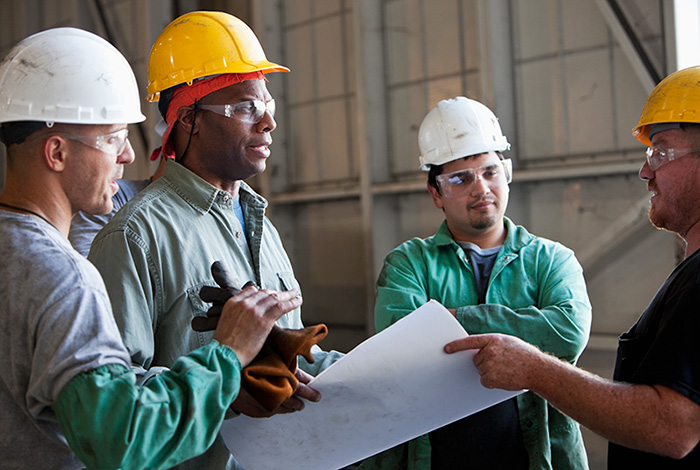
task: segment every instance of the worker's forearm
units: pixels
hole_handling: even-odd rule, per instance
[[[555,407],[593,431],[609,440],[628,447],[677,458],[690,451],[697,443],[691,430],[678,425],[684,420],[678,407],[671,406],[675,400],[688,400],[674,391],[651,386],[614,382],[595,375],[550,356],[543,354],[531,370],[531,390],[544,398]],[[695,425],[688,423],[691,429]]]
[[[61,393],[53,407],[64,435],[78,457],[90,468],[169,468],[206,450],[212,443],[228,408],[238,393],[240,381],[240,364],[233,351],[213,341],[177,360],[171,369],[151,379],[144,386],[137,386],[135,373],[116,365],[107,365],[73,378]]]

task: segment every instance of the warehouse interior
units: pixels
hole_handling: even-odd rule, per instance
[[[92,31],[113,43],[129,60],[139,82],[146,121],[129,129],[137,160],[125,170],[125,178],[148,178],[154,169],[147,156],[161,143],[155,130],[159,117],[156,105],[145,101],[148,52],[160,31],[177,16],[192,10],[221,10],[240,17],[257,33],[269,60],[288,66],[292,73],[268,75],[268,87],[277,104],[276,123],[267,171],[248,182],[269,201],[268,215],[281,234],[303,292],[305,324],[326,323],[330,333],[320,346],[347,352],[374,333],[373,312],[375,283],[386,253],[407,239],[433,235],[444,218],[426,190],[426,175],[418,170],[418,128],[425,114],[441,100],[461,95],[483,102],[494,111],[512,147],[505,157],[513,159],[514,173],[507,216],[536,235],[556,240],[574,250],[584,270],[593,310],[592,335],[578,365],[610,378],[619,334],[630,328],[682,255],[682,243],[675,235],[654,229],[647,219],[649,193],[638,175],[646,149],[631,136],[649,92],[666,74],[700,62],[700,15],[697,0],[99,0],[0,0],[0,52],[3,56],[22,38],[49,27],[72,26]],[[585,431],[591,469],[605,469],[606,441]],[[0,186],[5,175],[0,164]]]

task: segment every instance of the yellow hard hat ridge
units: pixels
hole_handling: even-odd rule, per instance
[[[633,136],[646,145],[651,146],[649,135],[650,126],[654,124],[669,123],[700,123],[700,66],[694,66],[672,73],[658,84],[650,94],[644,107],[638,124],[633,130]]]
[[[249,73],[259,71],[263,73],[276,72],[290,72],[287,67],[268,61],[257,37],[247,24],[234,16],[224,12],[204,11],[196,11],[180,16],[168,25],[159,36],[151,49],[148,65],[148,101],[157,102],[161,91],[183,83],[191,84],[195,79],[224,73]]]

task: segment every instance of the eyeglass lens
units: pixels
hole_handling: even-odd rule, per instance
[[[128,140],[128,127],[108,134],[92,136],[69,134],[64,134],[71,139],[76,140],[88,146],[96,149],[110,155],[117,156],[122,154],[126,148]]]
[[[97,136],[96,144],[98,149],[103,151],[106,153],[114,155],[121,155],[125,149],[128,139],[128,129],[123,129],[114,133]]]
[[[646,151],[646,159],[649,166],[652,171],[655,171],[663,165],[671,161],[693,153],[700,152],[700,148],[676,148],[662,149],[654,147],[648,147]]]
[[[234,117],[244,122],[255,124],[261,122],[264,117],[266,112],[274,117],[276,108],[275,101],[272,99],[266,102],[261,100],[250,100],[236,104],[208,105],[197,104],[197,108],[211,111],[229,118]]]
[[[497,163],[486,165],[478,168],[461,170],[459,171],[438,176],[437,178],[446,196],[450,197],[463,195],[470,191],[478,181],[484,181],[487,186],[491,189],[497,188],[509,183],[512,178],[512,173],[510,165],[510,160],[503,160]]]

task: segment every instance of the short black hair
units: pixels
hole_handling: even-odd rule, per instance
[[[12,122],[7,122],[0,125],[0,140],[7,146],[14,144],[19,144],[25,141],[33,133],[46,126],[46,122],[36,121],[16,121]]]
[[[167,122],[166,117],[169,104],[172,98],[172,96],[176,89],[183,85],[177,85],[166,89],[160,92],[158,104],[158,108],[163,120]]]

